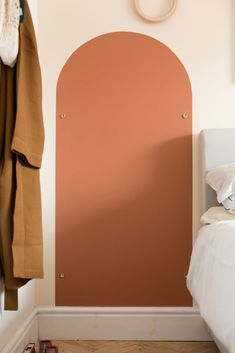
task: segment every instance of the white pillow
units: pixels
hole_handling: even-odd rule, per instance
[[[235,193],[235,163],[230,164],[222,165],[221,165],[209,171],[208,172],[206,176],[206,183],[208,184],[216,191],[217,195],[217,199],[219,203],[220,203],[230,196]]]
[[[222,206],[217,206],[219,207],[212,207],[207,210],[201,217],[200,222],[202,224],[211,224],[220,221],[231,220],[235,220],[235,214],[228,213]]]
[[[222,201],[222,203],[226,211],[232,214],[235,214],[235,194],[230,195],[229,197]]]

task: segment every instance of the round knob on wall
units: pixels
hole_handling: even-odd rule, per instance
[[[186,112],[185,112],[181,115],[182,119],[188,119],[189,118],[189,114]]]
[[[61,112],[63,113],[59,113],[61,114],[59,115],[61,119],[65,119],[67,117],[65,112]]]

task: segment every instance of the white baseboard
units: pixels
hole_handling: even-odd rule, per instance
[[[108,307],[103,308],[95,307],[51,307],[49,308],[38,308],[37,318],[38,316],[39,339],[66,340],[164,340],[187,341],[210,341],[211,337],[208,332],[207,328],[196,308],[150,308],[124,307],[120,308]]]
[[[22,353],[27,344],[31,342],[37,342],[38,340],[38,331],[39,333],[38,324],[37,313],[37,309],[35,309],[30,315],[22,324],[20,328],[16,331],[14,335],[8,343],[1,351],[1,353]]]
[[[42,339],[61,340],[151,340],[196,341],[210,341],[211,337],[208,330],[196,308],[150,308],[124,307],[120,308],[108,307],[101,308],[97,307],[50,307],[48,308],[39,308],[34,310],[21,326],[6,346],[2,349],[0,353],[21,353],[25,347],[29,342],[37,342]]]

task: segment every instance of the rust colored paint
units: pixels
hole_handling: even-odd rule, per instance
[[[191,90],[189,78],[182,64],[172,51],[160,42],[150,37],[141,34],[125,32],[115,32],[96,37],[76,50],[66,63],[59,78],[57,90],[57,121],[56,208],[56,304],[70,306],[191,306],[191,299],[186,288],[184,275],[187,271],[191,249],[192,229],[192,147]],[[184,112],[188,113],[189,119],[181,118]],[[64,120],[60,116],[61,112],[66,114]],[[58,277],[61,272],[65,274],[64,278]]]

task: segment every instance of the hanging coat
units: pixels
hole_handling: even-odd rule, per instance
[[[24,22],[20,25],[20,46],[17,64],[13,69],[1,64],[0,85],[0,135],[1,139],[0,156],[0,245],[1,266],[3,271],[5,289],[5,310],[17,310],[18,306],[17,299],[17,289],[26,283],[30,279],[43,277],[42,221],[41,216],[41,202],[39,172],[44,144],[44,132],[42,114],[41,76],[34,30],[28,5],[25,0]]]
[[[26,283],[27,283],[27,280],[15,278],[13,272],[13,256],[12,252],[13,232],[13,218],[15,201],[16,183],[16,172],[15,168],[16,164],[16,156],[11,151],[11,145],[14,128],[15,118],[15,69],[12,69],[2,64],[2,61],[0,64],[0,139],[1,137],[0,160],[0,252],[2,272],[4,276],[5,294],[5,309],[9,310],[13,310],[17,309],[17,289]]]
[[[44,133],[42,109],[42,98],[41,75],[35,35],[32,20],[27,2],[25,0],[25,8],[24,21],[20,27],[20,49],[17,63],[16,82],[16,105],[17,103],[15,127],[11,149],[16,155],[16,171],[17,185],[14,218],[13,253],[14,263],[14,273],[15,277],[26,278],[43,278],[42,239],[41,200],[39,174],[44,143]]]

